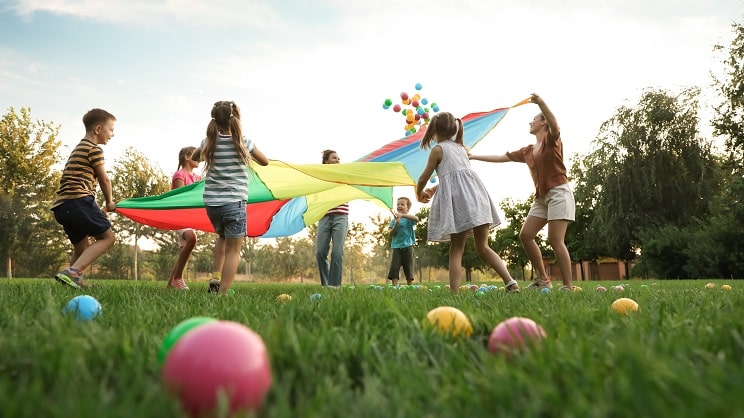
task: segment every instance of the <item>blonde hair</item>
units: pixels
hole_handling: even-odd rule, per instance
[[[410,209],[412,205],[412,204],[411,200],[407,197],[400,197],[396,200],[403,200],[407,203],[407,207]]]
[[[463,140],[463,124],[460,118],[455,118],[451,113],[445,112],[437,114],[432,118],[422,139],[420,147],[423,149],[427,149],[431,147],[433,142],[436,142],[437,138],[444,139],[448,139],[454,137],[455,135],[454,142],[464,147]]]
[[[219,132],[229,130],[236,150],[242,162],[247,164],[250,160],[250,154],[244,145],[240,117],[240,109],[233,101],[218,101],[213,106],[211,113],[211,119],[207,127],[205,144],[202,158],[205,162],[205,169],[208,170],[213,164],[217,137]]]

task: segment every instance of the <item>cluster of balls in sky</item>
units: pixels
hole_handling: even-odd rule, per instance
[[[416,94],[410,95],[405,91],[400,93],[401,102],[394,104],[392,99],[386,98],[383,104],[383,110],[392,109],[394,112],[399,113],[405,118],[405,136],[411,135],[422,129],[425,129],[434,113],[440,110],[439,106],[434,102],[430,103],[428,99],[422,96],[419,92],[422,88],[422,84],[418,83],[415,86]]]

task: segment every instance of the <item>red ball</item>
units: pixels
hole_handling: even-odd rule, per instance
[[[400,95],[401,99],[405,101],[406,99],[407,101],[409,97],[407,93],[406,92],[402,92]]]
[[[393,111],[395,112],[399,112],[401,110],[401,106],[398,104],[397,104],[393,106]]]
[[[490,336],[488,346],[489,351],[495,354],[503,353],[508,355],[523,350],[531,343],[535,343],[547,336],[543,328],[532,320],[528,318],[520,317],[512,317],[498,324],[493,330]]]
[[[240,411],[257,411],[261,406],[266,395],[272,384],[272,378],[267,350],[261,337],[253,331],[241,324],[230,321],[219,321],[199,326],[183,336],[174,346],[166,359],[162,372],[162,379],[166,389],[178,396],[184,411],[189,417],[200,417],[214,415],[219,399],[226,398],[231,415]]]

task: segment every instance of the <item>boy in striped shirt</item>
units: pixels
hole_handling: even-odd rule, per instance
[[[83,271],[114,244],[115,237],[106,213],[115,211],[116,207],[112,195],[112,186],[105,169],[103,151],[100,146],[106,144],[114,135],[114,126],[116,119],[113,115],[102,109],[92,109],[83,116],[83,121],[87,134],[73,150],[65,165],[57,192],[57,197],[51,206],[55,218],[62,226],[73,247],[73,252],[69,266],[56,274],[55,279],[65,285],[75,288],[89,287],[83,278]],[[100,187],[105,199],[105,209],[99,208],[95,201],[96,181]],[[95,238],[91,244],[90,237]]]

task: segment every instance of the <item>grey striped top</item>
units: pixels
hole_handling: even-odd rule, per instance
[[[242,162],[237,151],[234,146],[230,135],[218,134],[214,155],[214,160],[206,174],[203,199],[206,206],[220,206],[235,202],[246,201],[248,196],[248,168],[247,163]],[[251,154],[255,147],[253,141],[243,136],[243,144]],[[205,145],[206,139],[201,142],[202,150]]]

